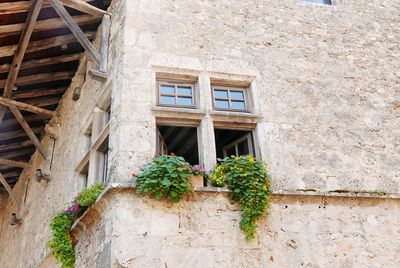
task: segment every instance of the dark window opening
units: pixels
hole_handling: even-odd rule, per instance
[[[164,126],[158,126],[157,135],[157,154],[161,155],[174,153],[175,155],[184,157],[186,161],[192,165],[195,165],[199,163],[198,143],[197,132],[197,128],[193,127]]]
[[[215,135],[216,147],[217,158],[222,158],[230,156],[250,155],[254,155],[254,147],[253,136],[252,131],[241,130],[219,129],[214,130]]]

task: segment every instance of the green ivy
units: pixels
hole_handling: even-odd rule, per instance
[[[101,183],[97,183],[90,187],[85,189],[78,194],[74,199],[74,200],[66,210],[59,212],[55,215],[50,223],[50,227],[52,235],[48,242],[49,247],[56,260],[60,263],[62,268],[73,268],[74,266],[76,256],[70,233],[70,229],[75,220],[82,215],[85,210],[96,201],[98,197],[104,189],[105,185]]]
[[[94,203],[96,203],[95,202],[99,196],[103,191],[105,187],[106,186],[102,183],[95,183],[94,185],[81,191],[78,195],[78,204],[83,207],[87,207]]]
[[[190,192],[193,192],[193,188],[189,180],[192,175],[191,167],[189,163],[187,163],[183,157],[171,155],[161,155],[163,156],[153,158],[149,163],[145,165],[142,171],[136,177],[134,184],[136,187],[136,191],[142,193],[149,194],[158,200],[164,199],[179,202],[182,196]]]
[[[257,221],[262,218],[267,216],[269,205],[269,197],[271,193],[270,185],[271,181],[267,170],[267,166],[263,162],[255,160],[253,156],[243,156],[237,157],[231,156],[221,160],[215,171],[210,176],[211,182],[219,186],[226,185],[232,191],[231,196],[232,199],[239,202],[240,209],[242,210],[242,216],[240,222],[240,229],[244,231],[248,240],[254,239],[258,226]]]

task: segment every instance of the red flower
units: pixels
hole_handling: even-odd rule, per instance
[[[136,173],[132,173],[131,175],[134,179],[137,175]]]
[[[169,154],[172,156],[176,156],[176,154],[172,152]]]

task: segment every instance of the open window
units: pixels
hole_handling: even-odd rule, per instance
[[[244,130],[220,129],[214,129],[215,137],[217,155],[217,158],[222,158],[230,156],[251,155],[255,155],[255,151],[254,144],[253,135],[252,131]]]
[[[169,126],[165,126],[159,125],[157,128],[157,154],[161,155],[174,153],[176,155],[184,157],[187,162],[193,165],[199,164],[198,138],[197,133],[197,127]]]

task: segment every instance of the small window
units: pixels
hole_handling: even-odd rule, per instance
[[[216,145],[217,154],[217,158],[224,158],[229,156],[252,155],[254,156],[254,145],[252,131],[237,130],[225,129],[214,129]]]
[[[332,1],[330,0],[304,0],[307,2],[322,4],[328,5],[332,5]]]
[[[218,110],[244,111],[248,111],[247,97],[246,94],[248,89],[242,88],[231,88],[217,87],[213,87],[214,108]]]
[[[186,107],[193,108],[195,107],[194,88],[194,84],[187,84],[163,82],[159,82],[159,97],[158,104],[162,106],[167,106]]]
[[[174,153],[178,156],[184,157],[187,162],[193,165],[197,165],[199,162],[197,127],[166,126],[158,126],[157,129],[158,133],[157,146],[157,154],[162,155]]]

